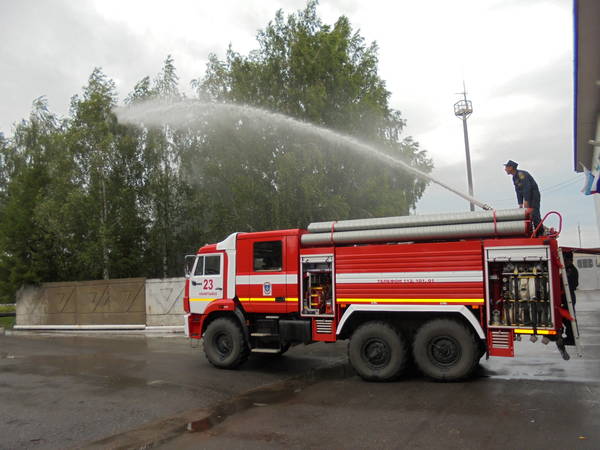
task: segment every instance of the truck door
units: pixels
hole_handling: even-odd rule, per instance
[[[204,312],[208,304],[214,300],[223,298],[223,254],[216,253],[214,254],[208,254],[198,255],[190,280],[189,292],[190,300],[190,312],[200,314]]]
[[[250,280],[251,287],[249,305],[245,306],[247,312],[286,313],[286,277],[284,263],[285,250],[282,238],[268,239],[263,238],[252,243],[252,262]]]

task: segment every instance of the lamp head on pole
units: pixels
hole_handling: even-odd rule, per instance
[[[459,101],[454,104],[454,114],[463,120],[467,119],[473,112],[472,104],[473,103],[469,100],[464,99]]]
[[[454,105],[454,111],[455,115],[463,120],[465,120],[471,115],[473,111],[472,102],[469,100],[467,100],[467,96],[466,87],[463,80],[463,92],[458,93],[463,96],[463,100],[458,101]]]

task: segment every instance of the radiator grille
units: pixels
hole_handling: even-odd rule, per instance
[[[512,346],[512,340],[513,338],[511,333],[507,331],[497,330],[491,331],[492,345],[493,347],[499,349],[510,349]]]
[[[320,319],[322,320],[316,320],[316,329],[317,333],[322,334],[331,334],[332,332],[333,321],[331,320],[324,320]]]

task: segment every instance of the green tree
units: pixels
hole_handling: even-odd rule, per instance
[[[165,277],[180,273],[180,253],[181,243],[179,237],[182,218],[183,185],[179,177],[180,153],[178,142],[185,140],[186,133],[166,125],[159,128],[138,128],[138,143],[142,149],[143,173],[143,209],[148,226],[148,250],[145,255],[145,265],[149,275]],[[155,100],[164,103],[173,103],[181,100],[185,97],[179,91],[177,74],[172,56],[168,54],[158,75],[151,82],[149,77],[145,77],[136,84],[133,91],[126,97],[126,103],[133,104],[150,100]]]
[[[58,153],[61,145],[62,125],[53,114],[49,113],[45,98],[38,98],[34,103],[29,120],[19,123],[11,140],[3,142],[0,148],[3,168],[0,175],[0,299],[13,301],[15,291],[24,283],[35,283],[48,279],[56,279],[60,269],[54,263],[54,258],[59,250],[44,222],[39,221],[36,214],[40,205],[51,188],[50,167],[52,160]]]
[[[10,177],[9,160],[9,142],[1,132],[0,135],[0,215],[1,217],[2,208],[6,201],[7,195],[7,189]]]
[[[135,84],[133,91],[125,98],[125,104],[130,105],[149,99],[154,95],[151,89],[150,78],[148,75]]]
[[[140,263],[146,241],[145,222],[139,211],[139,203],[143,189],[142,183],[143,167],[141,150],[138,145],[138,135],[132,130],[118,123],[112,110],[116,103],[115,83],[96,67],[90,76],[81,96],[74,96],[71,103],[72,117],[67,135],[68,148],[76,164],[72,173],[73,186],[62,207],[66,214],[73,219],[71,225],[81,230],[75,234],[77,247],[76,255],[87,277],[96,278],[122,277],[139,275],[142,271]]]
[[[209,209],[216,210],[214,228],[207,233],[212,237],[227,231],[306,226],[307,221],[407,214],[423,193],[426,183],[410,174],[399,172],[366,155],[357,155],[340,143],[332,143],[315,135],[267,123],[251,123],[247,120],[239,125],[206,130],[200,148],[186,165],[191,170],[189,176],[208,197]],[[281,10],[258,36],[258,49],[244,56],[229,48],[224,61],[211,54],[205,76],[192,82],[200,98],[256,106],[353,136],[424,171],[430,171],[433,163],[413,139],[401,137],[405,123],[400,113],[389,106],[390,94],[377,71],[378,60],[376,43],[367,45],[359,32],[353,30],[348,19],[342,15],[332,27],[322,23],[317,14],[317,1],[309,1],[305,9],[285,18]]]
[[[183,255],[205,243],[218,241],[230,232],[303,227],[311,221],[407,214],[422,194],[426,183],[366,155],[355,154],[341,141],[323,138],[319,132],[308,133],[288,122],[242,109],[237,113],[212,115],[211,109],[197,110],[196,123],[202,126],[177,129],[167,125],[157,128],[119,124],[113,112],[117,102],[115,83],[98,68],[92,72],[81,94],[72,97],[70,117],[61,120],[49,111],[45,99],[35,100],[30,118],[18,124],[10,140],[0,135],[0,301],[14,298],[15,290],[24,283],[138,276],[179,276]],[[258,49],[244,56],[229,49],[224,61],[211,54],[205,75],[192,83],[202,101],[252,105],[354,137],[428,172],[433,167],[430,158],[411,138],[403,137],[404,121],[400,113],[389,106],[390,94],[378,74],[377,44],[368,44],[344,16],[330,26],[319,20],[316,1],[309,1],[305,9],[285,17],[281,11],[258,35]],[[173,58],[169,54],[156,78],[143,77],[124,101],[129,105],[153,99],[175,108],[186,98],[181,92]]]

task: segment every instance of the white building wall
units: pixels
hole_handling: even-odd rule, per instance
[[[600,289],[600,256],[596,255],[582,254],[574,253],[573,262],[578,271],[579,277],[579,283],[578,290],[587,291]]]

